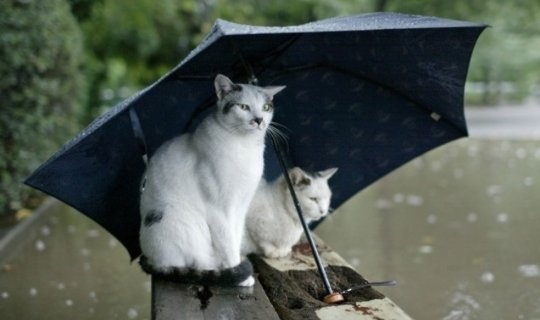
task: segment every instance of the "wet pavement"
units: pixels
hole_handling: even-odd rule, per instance
[[[60,319],[150,319],[150,280],[135,263],[131,264],[126,250],[103,229],[79,213],[63,205],[58,205],[53,208],[53,213],[46,216],[42,223],[30,229],[19,249],[10,257],[1,257],[0,264],[0,320]]]
[[[317,229],[318,235],[347,260],[367,279],[372,281],[394,279],[399,281],[398,287],[380,289],[415,319],[463,320],[468,319],[540,319],[540,246],[540,196],[540,140],[492,140],[464,139],[439,148],[397,170],[355,196]]]
[[[536,139],[540,138],[540,103],[534,104],[532,103],[528,105],[518,106],[479,107],[466,108],[466,117],[468,124],[470,137],[476,138],[491,138]]]

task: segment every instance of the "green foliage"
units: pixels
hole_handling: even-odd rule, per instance
[[[1,0],[0,6],[0,75],[0,171],[0,214],[5,214],[21,208],[26,200],[31,196],[32,191],[21,183],[25,177],[50,155],[78,129],[78,122],[83,86],[83,79],[79,70],[82,53],[82,40],[80,31],[65,0]]]

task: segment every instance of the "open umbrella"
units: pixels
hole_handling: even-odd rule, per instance
[[[140,218],[138,209],[139,185],[145,166],[142,154],[150,156],[164,141],[193,128],[215,101],[212,81],[217,73],[222,73],[241,83],[254,74],[261,85],[279,84],[288,86],[276,99],[275,121],[287,127],[289,160],[307,171],[339,166],[340,172],[332,180],[333,206],[337,207],[355,193],[416,156],[447,142],[468,135],[463,110],[463,91],[470,57],[477,38],[485,26],[480,24],[428,17],[388,13],[371,14],[330,19],[291,27],[255,27],[218,20],[205,40],[183,61],[158,81],[115,107],[97,119],[41,166],[26,180],[27,184],[61,200],[93,219],[114,235],[127,249],[133,259],[140,254],[138,235]],[[268,179],[277,176],[281,170],[273,152],[267,152],[265,175]]]

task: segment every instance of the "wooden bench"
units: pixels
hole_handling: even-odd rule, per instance
[[[344,319],[407,320],[412,319],[387,297],[370,287],[351,292],[345,296],[345,302],[335,305],[327,305],[321,300],[326,294],[307,243],[301,243],[293,248],[293,252],[289,257],[282,259],[267,259],[256,256],[250,257],[257,274],[257,282],[253,288],[219,288],[177,284],[160,281],[152,281],[152,320],[187,319],[223,319],[270,320],[317,319],[321,320],[332,319]],[[339,291],[367,282],[340,256],[317,238],[317,244],[334,290]]]

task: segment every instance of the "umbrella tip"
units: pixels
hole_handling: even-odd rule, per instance
[[[323,298],[323,302],[324,302],[328,304],[334,304],[342,302],[345,300],[343,295],[342,294],[338,292],[335,292],[328,295],[327,295]]]

